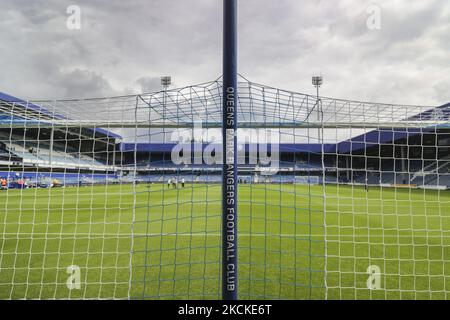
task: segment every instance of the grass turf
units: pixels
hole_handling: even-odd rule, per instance
[[[58,189],[8,190],[0,193],[0,299],[42,298],[49,299],[112,298],[220,299],[220,254],[221,190],[219,185],[189,185],[184,189],[172,190],[163,185],[116,185]],[[372,187],[368,193],[362,187],[344,186],[240,185],[239,193],[239,298],[244,299],[369,299],[446,299],[450,290],[450,263],[446,260],[450,253],[450,196],[449,192]],[[78,265],[81,271],[81,290],[68,290],[66,283],[68,277],[67,266]],[[380,290],[368,290],[367,285],[367,267],[377,265],[381,272]]]

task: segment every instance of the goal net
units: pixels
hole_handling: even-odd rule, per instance
[[[222,245],[222,83],[219,79],[209,83],[143,95],[101,99],[62,101],[25,101],[6,95],[0,97],[0,299],[217,299],[221,297],[223,267],[221,259]],[[450,157],[449,106],[435,107],[377,104],[315,97],[259,85],[240,77],[238,89],[238,288],[239,299],[447,299],[449,289],[449,271],[446,259],[449,248],[448,232],[450,227]]]

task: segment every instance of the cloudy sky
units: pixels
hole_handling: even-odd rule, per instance
[[[85,98],[148,92],[159,89],[159,76],[171,74],[177,87],[217,79],[221,74],[222,19],[222,0],[34,0],[0,0],[2,5],[0,12],[0,91],[28,99]],[[239,0],[239,72],[252,81],[298,92],[313,93],[310,81],[312,73],[324,74],[326,84],[321,91],[325,96],[390,103],[439,105],[450,101],[450,2],[445,0]],[[70,30],[67,26],[69,15],[66,8],[76,4],[81,10],[81,30]]]

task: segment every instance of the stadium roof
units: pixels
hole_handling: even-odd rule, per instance
[[[346,153],[363,149],[378,144],[384,144],[391,143],[412,136],[435,131],[436,129],[447,128],[450,121],[450,103],[434,108],[424,107],[425,111],[405,119],[405,121],[423,122],[428,123],[436,121],[445,122],[438,125],[430,126],[397,128],[389,127],[389,123],[384,124],[380,129],[371,130],[348,139],[334,143],[325,143],[322,150],[322,145],[317,143],[279,143],[279,152],[304,152],[319,153],[323,152],[332,153]],[[176,145],[175,143],[121,143],[121,151],[126,152],[130,152],[135,150],[139,152],[171,152]],[[412,107],[416,110],[422,109],[422,107]],[[250,145],[246,144],[246,150],[248,151]],[[203,149],[207,146],[203,143]]]
[[[132,152],[136,150],[138,152],[149,152],[166,153],[171,152],[176,145],[175,143],[147,143],[149,144],[141,143],[137,144],[129,143],[121,143],[120,148],[121,152]],[[282,143],[278,145],[279,151],[285,153],[290,152],[294,152],[301,153],[299,152],[322,153],[322,145],[313,143],[309,144],[302,144]],[[336,152],[336,144],[323,144],[323,152]],[[223,147],[219,144],[213,144],[216,150],[219,150]],[[246,151],[249,151],[251,145],[247,144],[245,146]],[[209,145],[207,144],[203,144],[202,147],[203,151]],[[271,152],[271,145],[268,145],[268,151]]]
[[[25,126],[34,124],[43,125],[48,122],[51,127],[52,120],[69,120],[69,118],[56,112],[56,110],[51,111],[34,103],[25,101],[7,94],[0,92],[0,123],[7,124],[12,124],[10,123],[19,124]],[[93,131],[112,138],[120,139],[122,137],[115,133],[99,128],[93,129]]]
[[[447,104],[434,108],[427,110],[426,111],[414,116],[411,117],[407,120],[421,120],[419,121],[433,120],[450,121],[450,103],[447,103]]]

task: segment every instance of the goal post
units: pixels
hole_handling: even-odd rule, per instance
[[[223,0],[224,7],[223,18],[223,101],[222,110],[223,108],[223,129],[222,133],[223,145],[222,208],[222,295],[224,300],[236,300],[238,297],[238,259],[237,250],[238,246],[237,239],[238,234],[237,221],[237,194],[238,190],[237,169],[237,59],[237,0]]]

